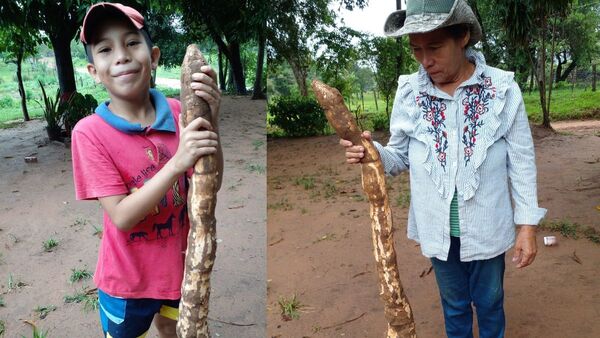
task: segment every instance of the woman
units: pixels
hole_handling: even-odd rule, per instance
[[[390,124],[391,138],[385,147],[375,142],[387,174],[396,175],[405,170],[410,170],[411,200],[408,227],[408,237],[420,243],[423,255],[431,258],[440,292],[448,337],[472,337],[472,304],[476,307],[480,337],[503,337],[505,325],[503,298],[504,255],[507,250],[515,245],[513,261],[519,269],[532,263],[537,252],[535,230],[547,210],[537,207],[536,172],[533,144],[521,93],[511,73],[487,66],[482,54],[470,48],[481,39],[481,29],[471,9],[464,0],[445,0],[439,1],[407,0],[407,10],[392,12],[385,24],[385,34],[393,37],[408,35],[414,57],[421,64],[418,73],[400,76]],[[340,144],[346,148],[347,163],[359,163],[365,150],[347,140],[340,140]],[[370,132],[364,132],[363,137],[371,139]]]

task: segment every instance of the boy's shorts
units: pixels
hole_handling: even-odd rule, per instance
[[[98,289],[100,318],[105,337],[110,338],[140,338],[145,337],[152,323],[155,314],[158,313],[163,316],[170,319],[177,320],[179,312],[179,300],[141,299],[126,299],[111,296]]]

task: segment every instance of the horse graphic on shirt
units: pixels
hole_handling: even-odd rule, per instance
[[[172,226],[172,222],[175,216],[171,215],[168,220],[164,223],[163,224],[157,223],[153,225],[153,231],[157,231],[157,237],[155,238],[163,238],[162,233],[162,229],[167,229],[170,237],[171,236],[173,235]]]

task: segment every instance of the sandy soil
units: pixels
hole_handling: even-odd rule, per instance
[[[368,204],[364,199],[360,185],[359,167],[346,165],[336,136],[294,139],[276,139],[268,141],[268,264],[267,329],[268,337],[384,337],[385,323],[372,250]],[[600,337],[600,246],[584,238],[574,240],[546,231],[538,231],[538,256],[533,265],[518,271],[510,261],[512,250],[508,255],[505,281],[507,326],[506,337]],[[547,220],[563,219],[600,229],[600,121],[561,122],[555,125],[559,133],[550,133],[535,127],[534,132],[537,159],[540,205],[548,209]],[[413,307],[419,338],[445,337],[443,319],[434,273],[430,273],[430,261],[421,255],[419,247],[406,238],[408,176],[404,174],[389,181],[389,191],[396,231],[395,238],[399,269],[404,287]],[[294,294],[301,305],[298,319],[288,320],[282,318],[278,301],[290,299]],[[543,236],[557,235],[559,245],[550,247],[543,246]],[[375,133],[375,139],[386,141],[386,135]]]
[[[85,313],[82,304],[64,304],[63,297],[93,286],[91,280],[69,284],[71,268],[94,270],[99,242],[94,226],[101,226],[101,210],[98,202],[82,202],[74,200],[70,150],[60,143],[47,143],[43,121],[33,121],[19,127],[0,131],[0,238],[0,297],[5,305],[0,308],[0,318],[6,325],[5,337],[31,336],[31,328],[22,320],[32,320],[40,329],[49,331],[48,337],[102,337],[97,311]],[[264,135],[265,101],[253,101],[245,97],[224,97],[220,125],[225,157],[225,174],[222,188],[218,195],[217,222],[218,250],[212,277],[212,292],[210,308],[210,327],[214,337],[265,337],[266,263],[265,259],[266,185],[265,173],[266,159],[266,139]],[[45,252],[41,244],[52,237],[60,244],[51,252]],[[50,306],[57,307],[42,319],[33,309]],[[25,163],[24,156],[37,155],[38,163]],[[158,337],[153,328],[148,337]]]

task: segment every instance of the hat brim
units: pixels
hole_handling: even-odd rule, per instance
[[[471,36],[468,45],[473,45],[482,39],[482,32],[481,27],[472,10],[464,0],[457,0],[449,13],[425,13],[408,17],[405,10],[396,11],[390,14],[386,20],[384,27],[384,35],[391,37],[397,37],[410,34],[427,33],[445,27],[460,24],[468,24]]]

